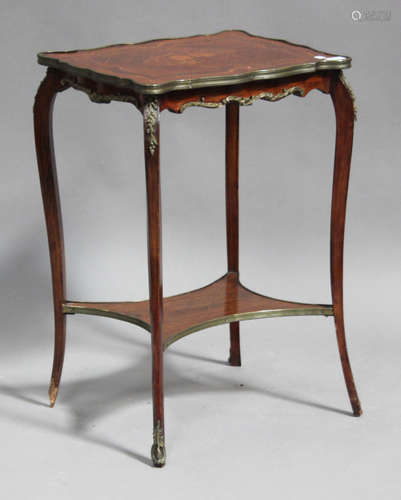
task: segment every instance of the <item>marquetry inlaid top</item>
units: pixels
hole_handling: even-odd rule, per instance
[[[314,72],[325,69],[342,69],[350,66],[351,61],[350,57],[334,55],[284,41],[255,36],[239,30],[232,30],[209,35],[200,35],[182,38],[154,40],[140,43],[115,45],[91,49],[61,52],[44,52],[38,54],[38,63],[60,69],[72,74],[89,78],[95,81],[132,89],[143,94],[160,94],[174,90],[243,83],[255,80],[261,80]]]

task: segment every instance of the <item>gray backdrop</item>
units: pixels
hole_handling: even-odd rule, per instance
[[[83,498],[172,498],[227,499],[265,495],[276,499],[399,498],[400,484],[397,476],[401,464],[400,395],[400,197],[400,2],[392,1],[335,2],[193,1],[174,0],[122,1],[43,0],[1,1],[2,118],[0,124],[2,170],[1,209],[0,465],[3,491],[8,499]],[[333,319],[315,318],[284,318],[241,323],[243,368],[227,367],[228,326],[221,326],[186,338],[166,351],[166,415],[167,467],[160,472],[150,467],[151,413],[149,338],[135,326],[94,317],[68,318],[68,345],[60,395],[54,410],[47,409],[47,387],[52,362],[53,334],[49,259],[33,141],[32,112],[34,93],[46,69],[35,64],[37,51],[72,49],[123,42],[215,32],[229,27],[309,45],[319,50],[353,56],[353,68],[345,72],[356,93],[358,108],[349,196],[345,254],[345,312],[350,354],[364,412],[360,420],[351,417],[335,341]],[[290,97],[278,103],[259,103],[240,110],[240,262],[242,282],[259,292],[290,300],[330,303],[329,274],[329,217],[335,126],[331,99],[315,90],[305,99]],[[69,90],[58,97],[55,109],[55,141],[65,229],[68,297],[77,300],[136,300],[148,297],[142,116],[129,104],[93,105],[84,94]],[[183,115],[161,114],[161,166],[163,185],[164,291],[168,295],[202,286],[225,273],[224,156],[224,110],[188,109]],[[352,20],[350,13],[391,9],[391,20]]]

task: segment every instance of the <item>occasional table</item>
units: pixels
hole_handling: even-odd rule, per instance
[[[111,317],[138,325],[150,332],[152,353],[153,431],[152,459],[155,466],[163,466],[166,461],[163,398],[163,356],[167,347],[188,334],[223,323],[230,323],[230,365],[241,366],[239,321],[267,317],[313,315],[334,316],[337,339],[344,377],[354,415],[359,416],[362,412],[352,374],[345,338],[343,310],[343,251],[346,204],[355,118],[355,99],[341,71],[351,65],[350,57],[330,54],[285,41],[254,36],[238,29],[207,35],[115,45],[85,50],[38,53],[38,62],[48,67],[46,76],[39,87],[34,104],[34,123],[37,157],[47,230],[51,263],[55,325],[54,362],[49,390],[50,406],[54,405],[59,387],[64,357],[67,314],[90,314]],[[331,96],[336,116],[336,139],[332,190],[330,256],[332,301],[331,305],[291,302],[264,296],[248,289],[239,281],[238,172],[239,128],[239,109],[260,100],[274,102],[292,95],[304,98],[313,88]],[[149,287],[149,300],[138,302],[79,302],[68,300],[66,296],[62,222],[52,135],[52,112],[55,95],[69,88],[85,92],[94,103],[121,101],[133,104],[143,115],[147,205]],[[226,202],[227,273],[203,288],[167,298],[163,297],[162,278],[160,156],[159,112],[166,110],[180,114],[190,106],[213,108],[225,106],[226,120],[225,194]]]

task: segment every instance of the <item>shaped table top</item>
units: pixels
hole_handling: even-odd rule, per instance
[[[113,45],[91,49],[57,52],[43,52],[38,54],[38,62],[43,65],[59,69],[71,74],[89,78],[97,82],[129,88],[143,94],[160,94],[175,90],[224,85],[234,85],[252,81],[284,77],[321,70],[337,70],[351,67],[351,57],[320,52],[308,47],[290,43],[286,41],[255,36],[240,30],[231,30],[209,35],[198,35],[190,37],[154,40],[138,43]]]

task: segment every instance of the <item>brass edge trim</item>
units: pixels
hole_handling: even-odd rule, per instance
[[[271,310],[263,310],[234,314],[206,321],[193,326],[169,338],[165,341],[163,346],[164,350],[177,340],[192,333],[223,324],[239,321],[275,317],[296,316],[313,315],[334,316],[333,305],[316,305],[316,307],[310,308],[277,309]],[[151,328],[149,324],[144,321],[134,317],[102,309],[74,306],[67,303],[63,305],[63,314],[82,314],[102,316],[116,319],[140,326],[151,333]]]
[[[179,37],[168,37],[152,39],[139,42],[130,42],[111,44],[84,49],[78,49],[50,51],[39,52],[38,55],[44,54],[61,53],[70,53],[90,51],[98,49],[130,45],[142,45],[155,42],[167,41],[181,39],[188,39],[205,36],[213,36],[228,32],[240,32],[254,38],[262,38],[262,39],[285,43],[289,45],[308,49],[318,53],[319,51],[312,47],[304,44],[299,44],[280,38],[271,38],[260,35],[255,35],[243,29],[228,29],[210,33],[199,33],[194,35]],[[336,54],[320,51],[330,56],[344,57],[351,60],[350,56],[343,56]]]
[[[132,45],[140,45],[153,42],[178,39],[172,38],[155,39],[136,43],[127,43],[107,45],[89,49],[82,49],[59,51],[49,51],[37,53],[37,59],[39,64],[56,68],[80,76],[87,77],[95,81],[113,84],[122,87],[130,88],[140,93],[157,95],[172,91],[203,87],[245,83],[256,80],[293,76],[298,74],[311,73],[322,70],[338,70],[351,68],[351,57],[325,53],[328,57],[313,62],[272,69],[265,69],[236,75],[216,77],[209,77],[190,80],[177,80],[159,84],[143,85],[131,79],[121,78],[96,72],[85,68],[78,68],[69,64],[53,58],[46,57],[46,54],[63,53],[72,53],[119,46]],[[296,44],[283,39],[274,39],[251,34],[243,30],[223,30],[216,33],[205,35],[200,34],[182,38],[192,38],[200,36],[213,36],[228,31],[238,31],[255,38],[262,38],[278,42],[282,42],[293,46],[300,47],[319,52],[315,49],[305,45]]]
[[[253,312],[239,313],[213,319],[193,326],[168,338],[163,345],[165,351],[171,344],[188,335],[211,327],[233,322],[240,321],[266,318],[273,317],[298,316],[313,315],[333,316],[334,314],[333,306],[329,305],[323,305],[312,308],[304,308],[265,310],[257,311]]]
[[[350,96],[351,100],[352,98],[354,117],[354,121],[357,121],[357,112],[356,97],[354,92],[349,82],[345,76],[342,71],[340,71],[339,78],[341,82],[342,82]]]
[[[189,107],[196,106],[208,108],[217,108],[225,105],[231,102],[236,102],[243,106],[247,106],[251,105],[258,100],[264,100],[274,102],[282,99],[290,95],[304,96],[305,92],[304,89],[298,86],[294,86],[283,90],[277,93],[269,92],[263,92],[253,96],[248,97],[244,97],[232,95],[225,98],[218,102],[208,102],[203,98],[199,101],[191,101],[183,104],[179,110],[180,114]]]
[[[101,309],[77,306],[66,303],[67,304],[63,304],[62,311],[65,314],[80,314],[93,315],[107,317],[116,319],[134,324],[143,328],[149,332],[151,331],[150,325],[141,319],[130,316],[124,314],[106,310],[105,309]]]
[[[148,148],[151,155],[153,155],[158,145],[158,142],[156,138],[156,130],[157,124],[159,120],[159,103],[157,98],[151,97],[146,100],[143,108],[143,112],[145,127],[145,132],[147,139]]]
[[[316,307],[310,308],[277,309],[273,310],[263,310],[251,312],[239,313],[213,319],[193,326],[169,338],[165,341],[163,346],[164,350],[176,341],[190,334],[215,326],[232,322],[273,317],[297,316],[312,315],[334,316],[333,306],[329,305],[316,305]],[[119,313],[100,309],[76,306],[72,306],[67,303],[63,305],[63,314],[81,314],[94,315],[112,318],[134,324],[141,327],[150,332],[151,329],[149,324],[137,318]]]
[[[82,85],[77,83],[70,79],[66,77],[61,79],[61,84],[71,87],[77,90],[82,91],[87,94],[89,98],[92,102],[99,103],[109,103],[112,101],[129,102],[133,104],[139,109],[139,105],[138,100],[135,96],[124,95],[118,94],[101,94]]]

